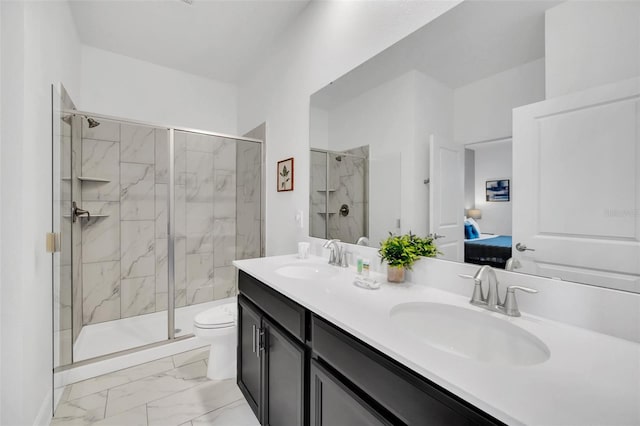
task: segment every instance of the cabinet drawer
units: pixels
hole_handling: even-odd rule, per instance
[[[312,319],[312,347],[314,354],[322,359],[374,400],[407,425],[423,425],[427,424],[446,425],[501,424],[501,423],[397,363],[318,317],[314,315]]]
[[[302,342],[305,343],[305,309],[301,306],[283,296],[270,288],[252,276],[241,270],[239,272],[239,291],[249,299],[278,324]]]
[[[310,421],[310,426],[331,426],[338,425],[361,426],[391,426],[392,424],[373,408],[353,392],[319,363],[315,360],[311,360],[310,375],[310,408],[311,412]]]

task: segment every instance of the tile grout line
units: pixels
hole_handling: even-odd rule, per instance
[[[231,405],[243,400],[243,396],[238,399],[233,401],[216,408],[205,413],[195,417],[189,420],[192,424],[193,426],[193,421],[197,419],[198,418],[208,415],[217,411],[225,408]]]
[[[68,399],[63,402],[68,402],[72,401],[102,392],[110,390],[114,388],[143,380],[152,376],[157,376],[182,367],[193,364],[199,361],[204,361],[204,359],[194,361],[183,364],[177,367],[174,361],[173,356],[181,354],[182,353],[177,354],[155,360],[150,361],[130,367],[125,368],[101,375],[68,385],[69,386],[73,386],[84,381],[93,380],[99,377],[104,377],[126,370],[130,368],[134,368],[171,358],[173,367],[166,370],[150,374],[139,378],[135,380],[129,380],[126,382],[104,389],[82,395],[72,399]],[[198,350],[203,348],[197,348],[192,350]],[[189,351],[185,351],[184,353]]]
[[[195,378],[193,379],[175,379],[184,382],[189,382],[193,381],[193,386],[162,396],[144,403],[146,405],[171,396],[194,388],[207,382],[202,380],[201,382],[195,381],[199,378]],[[203,362],[207,368],[207,366],[204,360],[199,360],[189,363],[175,369],[156,374],[120,385],[108,389],[108,391],[118,387],[141,381],[150,377],[159,377],[165,375],[168,371],[172,371],[185,366],[194,364],[198,362]],[[127,410],[116,413],[113,415],[117,415],[136,407],[132,407]],[[202,378],[209,380],[206,376],[206,372]],[[106,403],[105,405],[105,411],[106,409]]]

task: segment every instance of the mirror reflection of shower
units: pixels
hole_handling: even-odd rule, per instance
[[[354,244],[363,237],[368,237],[369,224],[366,210],[368,198],[369,146],[362,146],[353,149],[342,151],[330,151],[319,149],[311,149],[311,160],[310,227],[312,236],[322,238],[335,239]]]

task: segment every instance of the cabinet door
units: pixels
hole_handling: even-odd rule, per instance
[[[296,426],[304,424],[304,372],[305,354],[304,347],[286,334],[283,330],[266,319],[263,319],[264,338],[263,347],[265,377],[264,412],[263,424],[273,426],[284,426],[289,425]]]
[[[310,373],[311,398],[310,405],[311,413],[310,426],[331,426],[338,425],[361,426],[374,426],[391,424],[365,402],[351,391],[335,377],[314,360],[312,359]]]
[[[237,376],[237,383],[257,418],[260,419],[261,400],[262,396],[261,389],[261,362],[259,346],[259,335],[261,323],[261,316],[258,310],[249,302],[241,296],[238,299],[238,325]]]

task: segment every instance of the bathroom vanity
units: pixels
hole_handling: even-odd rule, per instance
[[[238,384],[261,424],[340,425],[445,424],[637,424],[640,420],[639,402],[640,352],[638,344],[529,315],[511,319],[470,305],[467,298],[430,287],[424,283],[385,284],[378,290],[366,290],[352,285],[355,270],[327,265],[322,257],[300,260],[291,255],[233,262],[239,268],[238,327]]]

